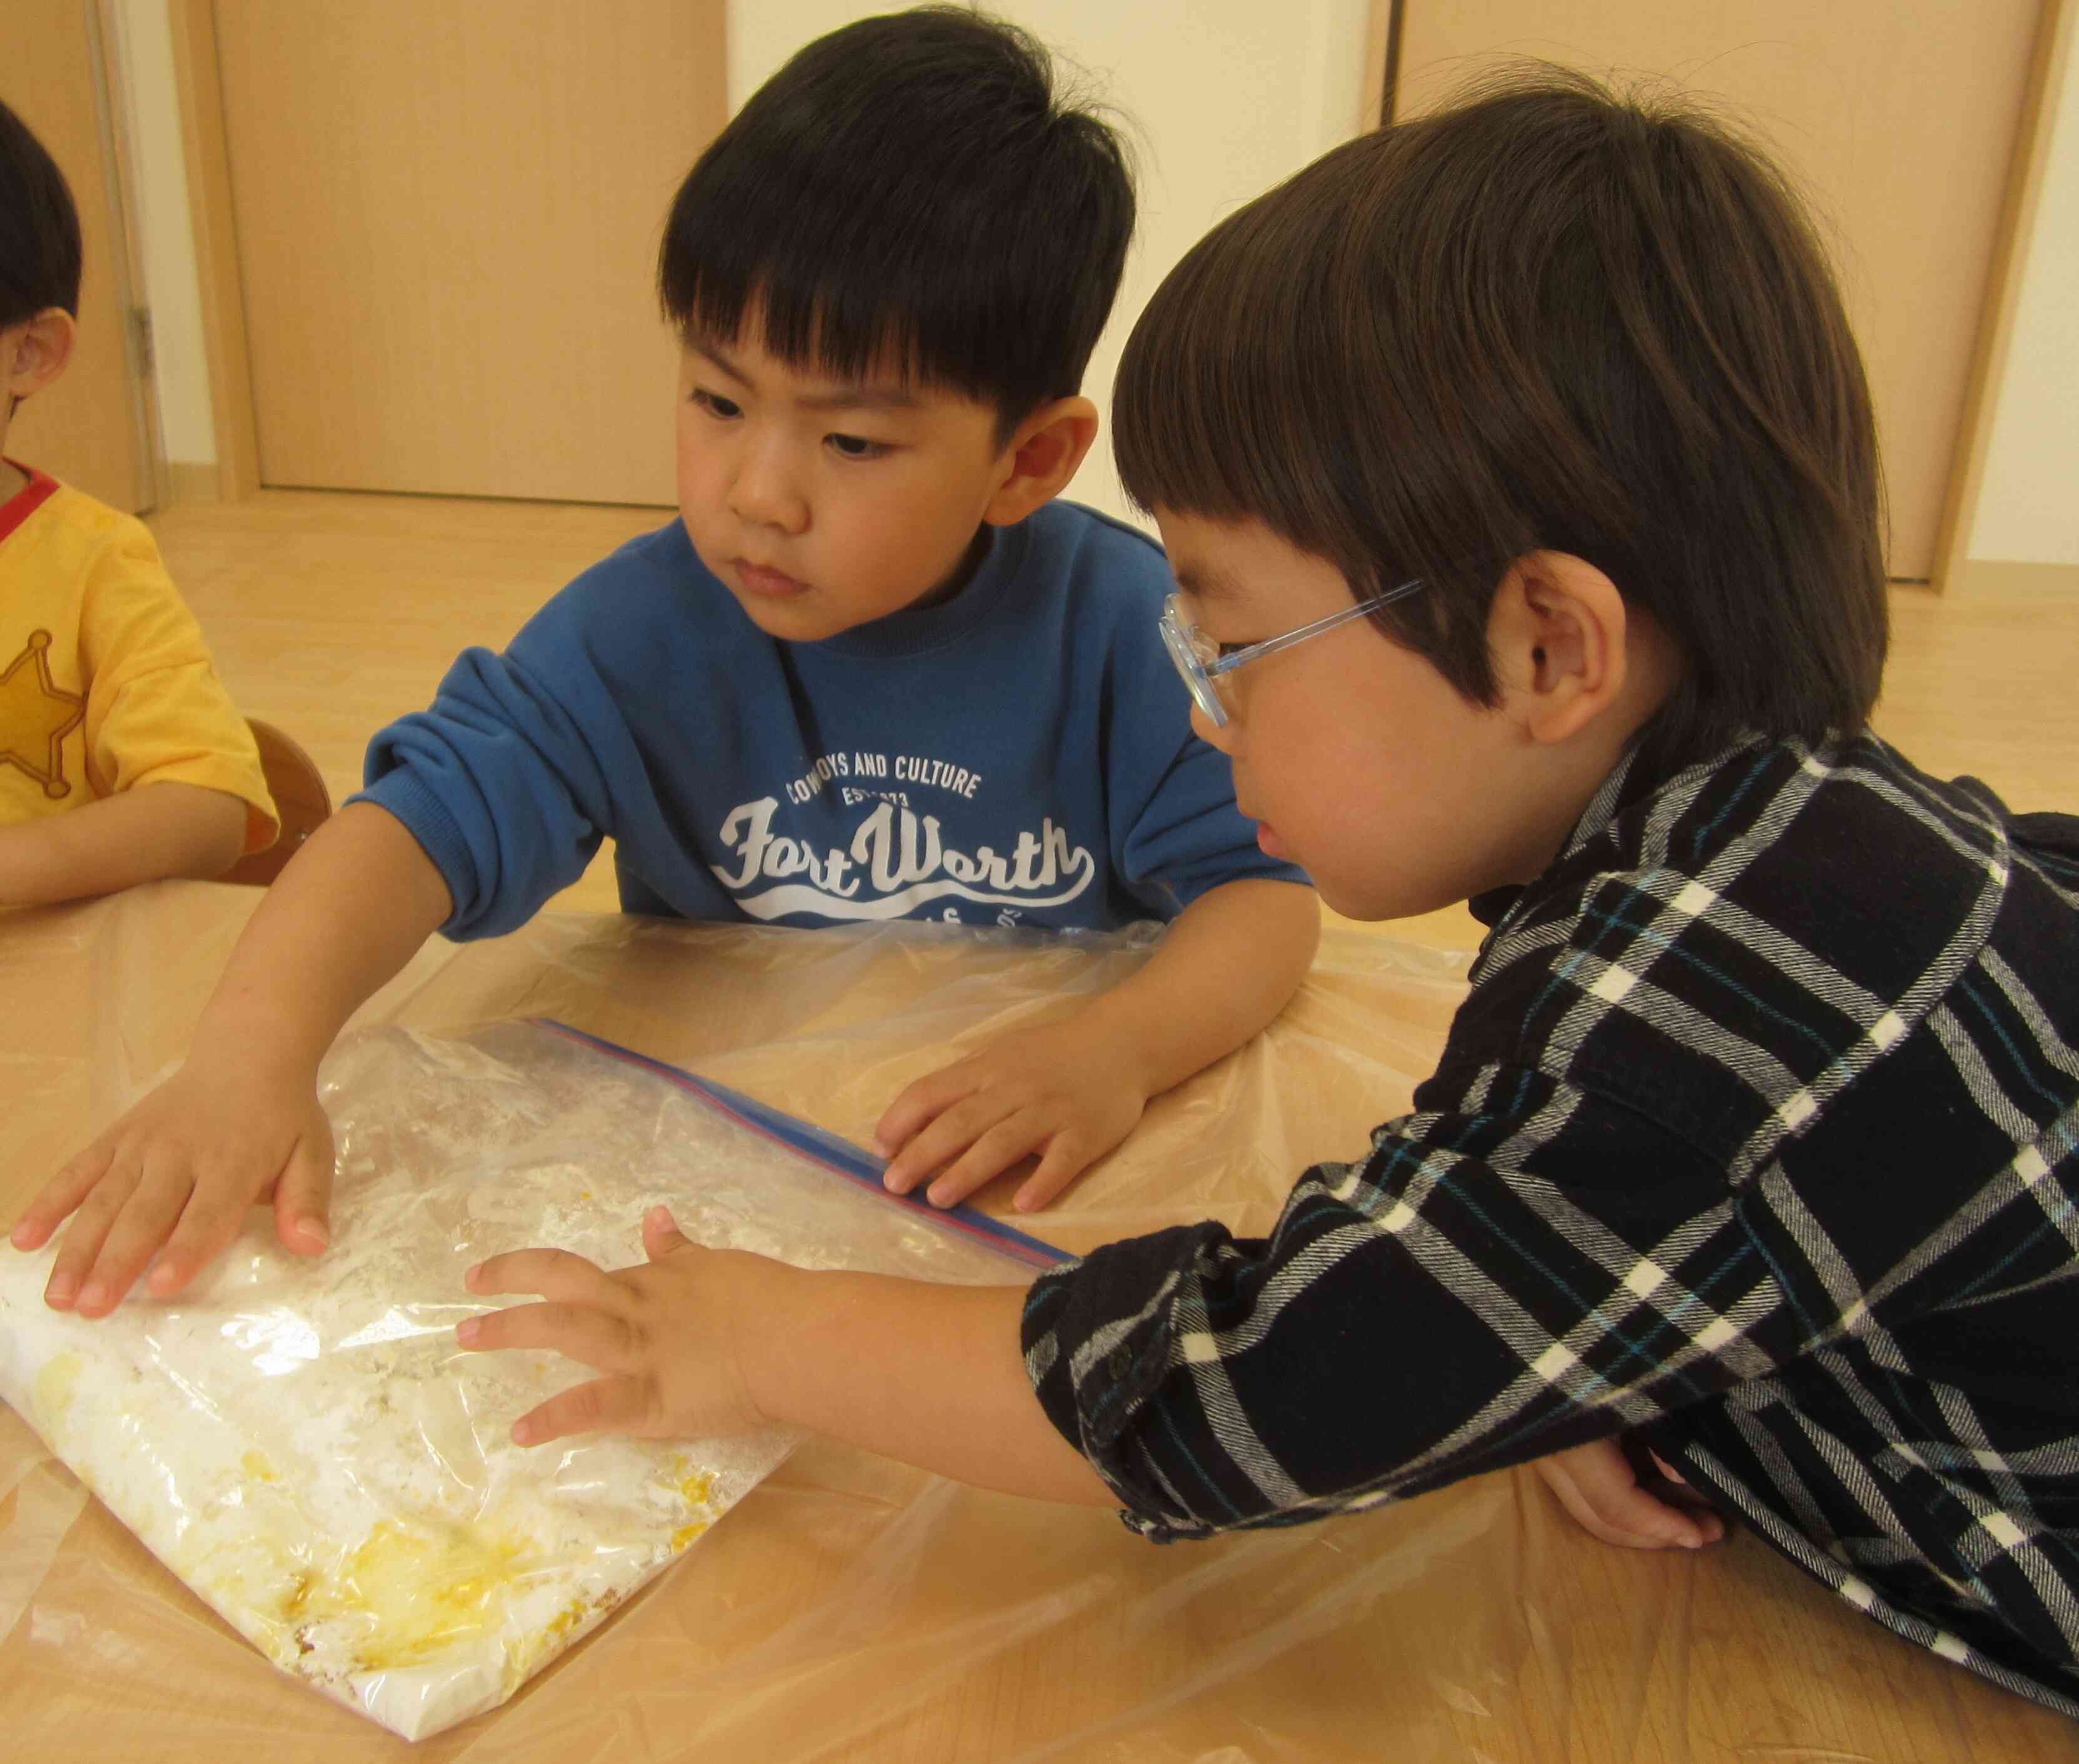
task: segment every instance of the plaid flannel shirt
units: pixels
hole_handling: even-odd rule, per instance
[[[1163,1540],[1355,1511],[1631,1428],[1795,1561],[1886,1626],[2026,1695],[2079,1716],[2079,819],[2011,814],[1979,784],[1931,780],[1868,735],[1822,748],[1756,741],[1645,790],[1608,780],[1552,866],[1508,905],[1483,947],[1438,1068],[1359,1164],[1308,1171],[1268,1239],[1237,1240],[1214,1223],[1110,1245],[1037,1281],[1025,1312],[1027,1366],[1047,1413],[1115,1490],[1133,1528]]]

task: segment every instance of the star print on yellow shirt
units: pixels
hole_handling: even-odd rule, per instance
[[[166,575],[149,532],[140,522],[25,466],[28,486],[0,508],[0,824],[33,820],[144,784],[169,780],[221,790],[247,803],[247,851],[265,848],[275,837],[276,816],[249,729],[220,682],[198,626]]]
[[[40,629],[30,633],[26,647],[0,677],[0,763],[15,766],[40,783],[46,796],[55,800],[69,793],[73,786],[62,777],[62,738],[86,720],[85,696],[61,691],[52,681],[47,656],[52,633]]]

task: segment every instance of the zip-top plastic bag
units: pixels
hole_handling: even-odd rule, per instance
[[[410,1739],[493,1708],[690,1547],[792,1450],[792,1434],[666,1444],[601,1436],[522,1449],[508,1440],[512,1419],[590,1371],[548,1352],[463,1353],[452,1332],[462,1317],[494,1308],[465,1291],[464,1270],[489,1254],[537,1244],[567,1249],[609,1268],[641,1261],[641,1218],[663,1202],[689,1239],[816,1268],[847,1268],[964,1284],[1019,1283],[1059,1258],[1053,1250],[965,1208],[946,1214],[880,1189],[878,1159],[737,1093],[552,1023],[509,1022],[453,1040],[391,1028],[348,1036],[325,1061],[320,1089],[338,1143],[334,1245],[314,1262],[282,1252],[263,1209],[228,1253],[176,1300],[134,1296],[99,1323],[49,1310],[40,1298],[54,1251],[0,1259],[0,1394],[157,1556],[276,1665]]]

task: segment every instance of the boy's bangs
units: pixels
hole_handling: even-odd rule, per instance
[[[931,224],[894,230],[871,224],[874,203],[807,199],[831,192],[792,192],[789,227],[776,230],[768,217],[739,212],[727,189],[712,189],[682,200],[673,213],[659,278],[664,311],[684,336],[729,342],[754,329],[769,353],[793,368],[840,382],[875,381],[943,390],[996,409],[1003,436],[1043,402],[1073,391],[1090,344],[1078,336],[1073,371],[1058,359],[1063,293],[1037,266],[1008,277],[998,253],[976,250]],[[1109,299],[1092,299],[1072,328],[1094,341]]]
[[[1383,594],[1405,580],[1446,569],[1474,578],[1494,567],[1491,558],[1443,562],[1449,553],[1424,512],[1427,420],[1379,351],[1349,336],[1369,272],[1328,204],[1293,203],[1281,189],[1236,212],[1194,247],[1157,292],[1126,345],[1114,392],[1115,451],[1123,486],[1137,506],[1224,522],[1257,521],[1295,548],[1333,563],[1359,598]],[[1452,616],[1435,596],[1420,596],[1374,611],[1374,623],[1399,641]],[[1483,675],[1446,665],[1445,672],[1475,697],[1489,690]],[[1299,175],[1316,185],[1342,174],[1332,160]]]
[[[1114,445],[1122,486],[1137,507],[1225,521],[1256,519],[1303,550],[1321,551],[1328,538],[1304,487],[1319,482],[1322,466],[1311,438],[1293,422],[1291,303],[1289,287],[1281,302],[1278,277],[1265,272],[1246,209],[1196,245],[1157,291],[1128,338],[1114,389]]]
[[[993,390],[949,368],[941,349],[925,357],[915,314],[891,305],[869,308],[833,283],[789,279],[784,273],[791,265],[702,265],[694,271],[667,315],[686,342],[733,349],[749,338],[795,372],[846,385],[869,385],[911,392],[937,387],[983,402],[993,402]]]

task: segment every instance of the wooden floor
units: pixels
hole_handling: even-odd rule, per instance
[[[368,735],[398,713],[425,705],[456,652],[471,643],[501,646],[540,604],[585,566],[668,517],[667,510],[270,491],[240,504],[178,505],[150,518],[171,571],[202,621],[230,690],[245,713],[281,725],[309,748],[337,800],[355,788]],[[1984,779],[2017,808],[2079,809],[2079,594],[2042,593],[2026,599],[1945,600],[1920,589],[1894,592],[1894,641],[1877,728],[1923,768],[1944,775],[1968,771]],[[1479,929],[1459,909],[1387,926],[1392,934],[1445,947],[1470,947]],[[610,863],[604,855],[556,905],[610,911],[617,904]]]

